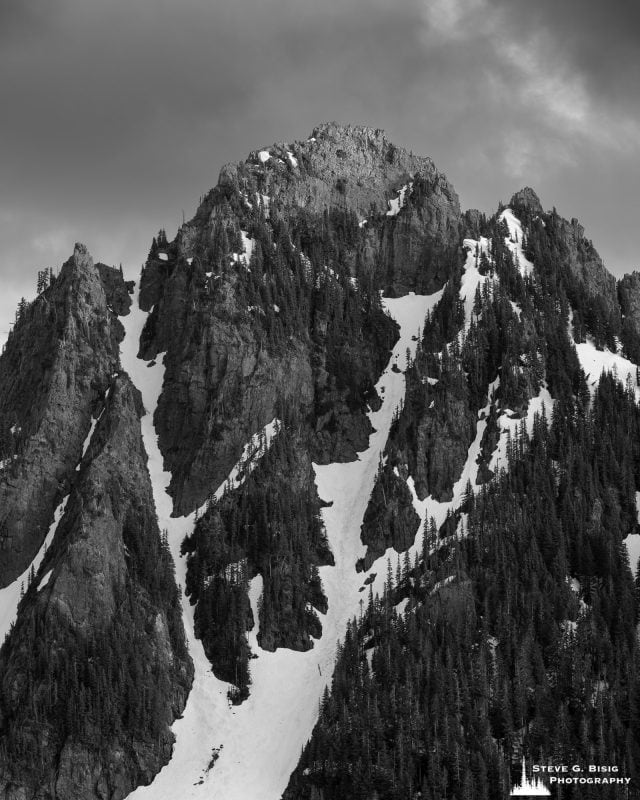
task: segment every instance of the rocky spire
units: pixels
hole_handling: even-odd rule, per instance
[[[512,208],[522,208],[530,210],[535,214],[543,214],[544,211],[537,193],[531,187],[525,187],[514,194],[509,202],[509,206]]]

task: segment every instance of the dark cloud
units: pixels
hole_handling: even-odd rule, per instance
[[[635,180],[640,125],[637,34],[640,10],[634,3],[537,0],[536,4],[519,0],[326,0],[322,3],[305,0],[182,0],[112,0],[108,4],[78,0],[0,2],[0,106],[2,110],[0,176],[0,271],[6,291],[0,301],[1,319],[21,294],[30,294],[36,268],[65,260],[77,239],[85,240],[97,258],[121,262],[136,275],[151,237],[162,226],[171,232],[215,181],[221,165],[271,141],[304,138],[318,121],[335,119],[384,127],[396,142],[433,157],[455,183],[464,205],[490,209],[524,183],[536,185],[545,204],[581,218],[611,267],[618,271],[637,265],[631,237],[638,211]]]
[[[557,45],[585,79],[591,91],[601,96],[602,101],[625,104],[633,98],[637,101],[640,97],[640,4],[618,0],[610,2],[597,2],[581,0],[564,0],[560,3],[553,0],[542,0],[532,3],[521,0],[494,0],[509,16],[515,29],[523,33],[545,30],[556,41]]]

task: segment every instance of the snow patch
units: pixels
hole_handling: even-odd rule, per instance
[[[394,198],[388,201],[389,209],[386,214],[388,216],[396,216],[404,206],[407,191],[411,191],[414,182],[409,182],[400,189],[397,198]]]
[[[523,276],[530,274],[533,269],[533,263],[527,259],[522,248],[523,231],[521,222],[515,215],[511,209],[507,208],[500,214],[499,221],[506,221],[509,231],[509,237],[505,238],[505,242],[511,252],[515,262]]]
[[[489,259],[489,248],[490,242],[486,237],[482,237],[478,240],[464,239],[463,246],[467,251],[459,296],[464,303],[465,317],[464,332],[468,332],[473,316],[473,311],[477,289],[489,280],[493,284],[493,279],[488,275],[481,275],[478,266],[480,257],[483,252]]]
[[[168,255],[164,252],[159,252],[158,254],[158,258],[163,261],[168,261]]]
[[[50,568],[41,579],[38,586],[38,592],[40,591],[47,585],[52,574],[52,570]]]
[[[271,158],[271,154],[268,151],[264,150],[258,153],[258,157],[261,163],[265,163]]]
[[[588,338],[587,342],[575,344],[575,346],[581,366],[587,378],[587,382],[593,395],[603,372],[613,374],[624,384],[629,386],[635,393],[636,402],[640,401],[640,391],[638,385],[638,367],[629,360],[606,349],[601,351],[596,348],[592,340]]]
[[[262,575],[259,574],[250,581],[248,594],[254,622],[253,628],[249,632],[247,637],[249,645],[253,652],[257,652],[259,648],[257,638],[259,631],[259,604],[263,591],[264,581]]]
[[[249,441],[244,446],[242,454],[230,472],[225,482],[214,492],[213,497],[218,501],[226,491],[231,491],[241,486],[258,464],[260,459],[269,449],[274,438],[280,430],[281,422],[275,417],[270,423],[253,435]],[[207,502],[201,509],[206,510]]]
[[[401,600],[400,602],[396,604],[395,608],[398,615],[401,616],[405,613],[407,606],[409,602],[409,598],[407,597]]]
[[[248,232],[241,230],[241,239],[243,251],[241,254],[234,254],[234,260],[238,261],[242,260],[248,268],[250,263],[254,247],[254,240],[249,236]]]
[[[502,468],[507,468],[507,452],[509,441],[515,438],[522,421],[520,417],[514,417],[509,409],[505,409],[498,418],[497,423],[500,430],[500,437],[489,464],[489,469],[496,473]],[[535,414],[541,414],[543,406],[549,421],[554,402],[545,384],[540,390],[537,396],[532,398],[529,402],[525,419],[526,429],[530,435],[532,431]]]
[[[627,536],[624,541],[628,553],[630,568],[635,577],[635,575],[640,557],[640,533],[635,533]],[[635,496],[638,522],[640,523],[640,492],[636,492]]]
[[[437,582],[436,583],[431,590],[430,592],[431,596],[445,586],[452,582],[456,579],[457,575],[453,574]]]
[[[298,166],[298,161],[293,154],[289,151],[287,151],[287,156],[290,162],[290,163],[293,168],[297,168]]]

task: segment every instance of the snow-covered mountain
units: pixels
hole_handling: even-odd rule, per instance
[[[19,314],[0,361],[0,616],[6,636],[0,655],[0,796],[8,798],[220,798],[224,800],[367,798],[485,798],[506,794],[523,757],[563,763],[609,763],[634,776],[638,750],[636,597],[629,559],[638,559],[636,493],[640,491],[640,280],[635,273],[616,284],[577,222],[545,211],[532,189],[523,189],[493,215],[460,211],[456,192],[432,163],[390,143],[381,131],[332,123],[317,127],[306,142],[275,144],[223,169],[218,183],[172,241],[159,231],[136,287],[117,270],[95,263],[80,244],[65,266]]]

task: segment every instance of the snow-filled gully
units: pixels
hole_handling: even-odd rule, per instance
[[[426,315],[441,297],[441,292],[428,296],[409,295],[403,298],[383,300],[388,313],[400,324],[400,337],[377,387],[383,402],[379,411],[369,413],[374,432],[367,448],[354,463],[314,466],[319,496],[332,504],[321,511],[337,565],[319,568],[328,602],[328,613],[320,616],[323,632],[312,650],[304,653],[283,649],[270,653],[258,648],[255,628],[247,636],[256,658],[251,661],[251,696],[239,706],[231,706],[226,696],[230,686],[214,677],[200,642],[193,635],[193,609],[184,595],[182,599],[184,625],[195,670],[194,683],[183,716],[172,725],[176,738],[172,759],[148,787],[140,787],[129,796],[138,800],[186,800],[205,797],[220,800],[279,800],[317,719],[319,699],[331,679],[338,641],[343,637],[348,621],[359,613],[364,575],[355,571],[356,562],[367,550],[360,540],[360,526],[374,483],[380,456],[386,444],[394,412],[404,399],[405,383],[404,371],[407,349],[415,356],[417,336]],[[195,513],[185,518],[171,518],[171,501],[166,491],[170,478],[163,465],[152,420],[163,380],[162,355],[152,367],[136,358],[139,336],[147,316],[136,305],[125,319],[126,336],[121,348],[122,365],[142,393],[146,413],[141,422],[160,528],[167,530],[179,585],[185,586],[186,564],[180,553],[180,544],[194,526]],[[251,581],[250,598],[255,609],[263,585],[260,575]],[[386,575],[386,556],[381,557],[369,571],[379,573],[376,583]],[[209,768],[214,750],[219,753],[214,765]],[[277,430],[274,423],[266,438]]]

